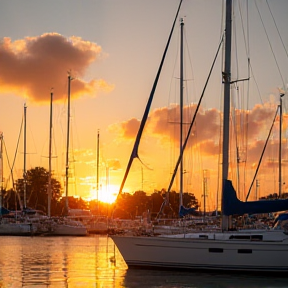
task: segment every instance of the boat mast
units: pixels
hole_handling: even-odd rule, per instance
[[[222,72],[223,79],[222,80],[224,84],[224,100],[223,123],[223,130],[222,165],[222,213],[224,207],[223,203],[224,189],[224,182],[228,179],[229,161],[229,135],[230,101],[230,93],[231,71],[231,42],[232,36],[231,38],[232,28],[232,0],[226,0],[226,10],[225,33],[225,53],[224,72]],[[225,215],[222,215],[222,230],[227,231],[230,225],[229,220],[229,216]]]
[[[99,215],[99,198],[98,200],[99,194],[99,137],[100,137],[99,133],[99,129],[98,128],[97,135],[97,160],[96,158],[97,165],[97,169],[96,174],[97,172],[96,179],[96,189],[97,205],[97,212]]]
[[[286,94],[282,93],[280,95],[279,113],[280,114],[279,118],[279,198],[281,198],[282,192],[282,111],[283,113],[282,106],[282,97]]]
[[[4,175],[3,170],[3,134],[1,131],[0,135],[0,139],[1,143],[0,148],[1,149],[0,153],[1,167],[0,166],[1,172],[1,179],[0,196],[0,216],[2,216],[2,203],[3,189],[3,185],[4,181],[3,176]]]
[[[69,205],[68,200],[68,189],[69,171],[69,143],[70,125],[70,87],[72,78],[71,77],[70,73],[68,73],[68,99],[67,118],[67,137],[66,156],[66,180],[65,200],[65,213],[68,214]]]
[[[23,183],[24,197],[23,195],[24,201],[24,211],[27,208],[26,203],[26,199],[27,181],[26,164],[26,117],[27,107],[25,102],[24,107],[24,152],[23,175]]]
[[[181,30],[180,47],[180,155],[183,155],[183,33],[184,23],[183,18],[181,18],[180,23]],[[183,157],[181,157],[180,168],[180,191],[179,198],[180,196],[179,203],[180,207],[183,206]]]
[[[51,92],[50,97],[50,117],[49,136],[49,165],[48,184],[48,217],[51,217],[51,200],[52,196],[51,185],[51,180],[52,166],[51,162],[52,158],[52,113],[53,105],[52,107],[53,99],[53,92]]]
[[[124,177],[120,186],[119,191],[117,197],[117,199],[122,192],[122,191],[130,170],[132,163],[135,158],[139,158],[138,151],[138,149],[140,141],[149,113],[158,82],[162,69],[164,62],[172,36],[174,30],[175,24],[177,20],[181,5],[183,0],[180,0],[180,2],[178,8],[168,39],[158,70],[148,100],[140,125],[135,141],[131,155],[125,172]]]

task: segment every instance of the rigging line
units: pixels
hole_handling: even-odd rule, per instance
[[[239,142],[238,135],[239,133],[237,128],[238,120],[236,108],[236,100],[240,98],[239,95],[239,90],[237,85],[235,85],[237,99],[235,99],[235,96],[233,92],[232,101],[232,105],[234,106],[231,113],[231,122],[233,123],[232,128],[233,128],[232,132],[234,132],[236,152],[236,174],[237,186],[239,189],[239,176],[240,178],[239,171],[239,165],[240,161],[239,150]],[[232,150],[233,149],[229,150],[232,151]],[[238,104],[239,106],[239,103]],[[232,160],[232,157],[231,158]],[[239,195],[238,196],[239,198]]]
[[[190,134],[194,123],[196,118],[197,113],[199,109],[200,105],[207,87],[215,64],[224,38],[224,34],[223,34],[220,42],[214,59],[211,67],[206,81],[201,95],[197,106],[191,123],[189,129],[179,156],[173,173],[167,192],[170,192],[172,186],[176,175],[177,173],[178,167],[182,159],[185,148],[189,139]]]
[[[37,154],[38,153],[37,148],[35,141],[35,139],[32,132],[30,125],[29,125],[28,129],[29,127],[29,133],[30,131],[29,136],[30,134],[32,139],[33,145],[35,150],[33,150],[37,152],[26,153],[29,154]]]
[[[6,145],[5,141],[3,141],[4,143],[5,150],[6,152],[8,165],[10,170],[10,174],[12,182],[12,184],[13,190],[15,185],[14,181],[13,170],[16,160],[16,158],[19,146],[21,136],[21,132],[23,127],[23,117],[21,122],[19,134],[16,147],[16,151],[15,152],[13,162],[11,167],[9,159],[8,157]]]
[[[217,173],[217,181],[216,200],[216,215],[218,215],[218,208],[220,199],[219,194],[219,189],[221,192],[222,186],[222,181],[220,181],[221,177],[221,158],[222,154],[221,153],[223,144],[221,140],[223,137],[223,128],[221,119],[221,115],[219,118],[219,128],[220,126],[219,133],[218,151],[218,155],[217,168],[218,166]],[[223,101],[221,101],[220,106],[220,111],[223,111]],[[223,84],[221,87],[221,95],[223,95]],[[221,208],[221,204],[220,202],[220,206]]]
[[[236,25],[235,21],[231,22],[233,23],[233,35],[235,35],[234,39],[235,51],[236,71],[236,79],[240,78],[239,77],[239,67],[238,62],[239,64],[238,57],[238,51],[237,47],[238,49],[237,40],[237,34]],[[233,10],[233,16],[234,14],[234,8]]]
[[[185,26],[184,28],[185,44],[186,44],[185,49],[186,47],[185,51],[188,55],[188,57],[191,69],[191,75],[192,73],[191,81],[195,80],[194,77],[194,72],[192,63],[191,56],[189,49],[188,42],[187,40]],[[187,89],[186,90],[188,95],[188,84],[187,86]],[[187,69],[186,65],[185,68],[186,69]],[[187,72],[186,73],[187,75]]]
[[[256,80],[252,67],[250,60],[249,62],[250,69],[252,76],[253,80],[254,79],[256,87],[258,94],[259,97],[262,105],[264,104],[264,102],[262,98],[258,83]]]
[[[248,77],[250,80],[250,40],[249,25],[250,27],[249,21],[249,17],[248,2],[249,4],[248,0],[246,2],[246,7],[247,7],[246,11],[247,17],[247,43],[248,49],[247,47],[248,51],[247,50],[248,57]],[[248,106],[248,103],[247,104]]]
[[[243,135],[244,139],[243,138],[244,146],[245,155],[244,166],[244,172],[243,176],[244,178],[243,185],[244,183],[243,195],[245,194],[246,188],[246,184],[245,186],[246,180],[246,170],[247,164],[248,146],[248,137],[249,127],[248,123],[249,115],[248,104],[248,100],[246,110],[244,110],[243,121],[243,125],[244,131]],[[247,90],[247,98],[249,97],[250,85],[250,81],[248,81]]]
[[[176,86],[174,83],[174,79],[177,77],[173,74],[176,74],[175,69],[176,71],[176,65],[179,58],[179,50],[180,48],[178,44],[177,47],[177,51],[175,57],[174,64],[172,72],[172,75],[170,79],[169,95],[167,105],[167,122],[168,124],[172,122],[176,119],[176,114],[177,112],[175,108],[177,103],[176,96],[177,95],[176,90]],[[173,129],[169,129],[170,134],[169,132],[170,139],[169,144],[170,142],[170,158],[169,156],[170,161],[170,165],[175,162],[174,160],[175,156],[173,152],[174,150],[175,152],[175,142],[176,141],[172,140],[176,134],[176,125],[173,125]],[[177,29],[177,43],[180,43],[180,29]],[[172,91],[172,83],[173,85],[173,94]],[[173,119],[173,121],[171,120],[169,119]]]
[[[267,5],[270,13],[274,22],[276,29],[278,33],[278,35],[280,39],[282,44],[288,58],[288,53],[283,40],[280,33],[274,17],[270,8],[270,6],[267,0],[266,1]]]
[[[248,35],[247,35],[247,40],[245,36],[246,34],[245,34],[244,24],[242,9],[241,10],[240,1],[238,3],[239,3],[239,14],[240,14],[240,19],[241,19],[241,28],[242,28],[243,37],[244,37],[244,46],[245,46],[246,54],[249,60],[249,44],[248,43]],[[247,23],[246,23],[246,27],[248,27],[248,17],[247,17]],[[247,7],[247,15],[248,15],[248,7]],[[249,29],[247,28],[247,31],[249,31]],[[248,32],[246,32],[248,34]]]
[[[247,67],[248,77],[246,78],[250,79],[250,68],[249,70],[250,64],[250,52],[249,35],[249,19],[248,14],[249,16],[248,6],[248,2],[246,2],[246,16],[247,14],[246,23],[246,28],[247,30],[245,35],[245,33],[243,15],[242,10],[240,4],[240,0],[239,3],[239,11],[241,22],[242,31],[244,39],[244,43],[247,59]],[[246,33],[248,35],[245,37]]]
[[[271,50],[273,56],[279,73],[283,84],[283,87],[285,87],[285,83],[283,77],[275,54],[271,43],[265,26],[260,12],[258,8],[258,6],[255,0],[255,5],[257,10],[263,27]]]
[[[248,81],[247,86],[246,111],[244,111],[243,124],[244,130],[245,154],[244,175],[244,194],[245,192],[245,182],[246,184],[245,178],[245,174],[247,162],[248,146],[248,128],[249,130],[248,121],[249,116],[248,112],[249,106],[250,85],[250,81]],[[250,80],[252,69],[251,65],[250,64],[250,31],[249,26],[250,28],[249,17],[249,2],[250,1],[246,0],[246,9],[247,21],[246,26],[247,32],[246,30],[247,36],[247,46],[248,68],[247,66],[248,72],[248,79]],[[258,85],[255,81],[258,92],[260,96],[261,102],[263,103],[259,89]],[[244,102],[244,98],[243,96],[243,100]],[[243,106],[244,108],[244,103]]]
[[[256,171],[254,175],[254,177],[250,186],[248,193],[246,197],[246,203],[248,199],[253,185],[255,180],[262,161],[263,156],[270,137],[274,124],[277,114],[278,114],[279,106],[278,106],[276,110],[276,111],[272,124],[270,128],[269,133],[264,146],[263,150],[261,154],[260,160],[258,161],[258,165]]]
[[[9,178],[7,180],[5,187],[7,187],[9,179],[10,179],[10,175],[11,177],[12,181],[12,185],[14,183],[13,170],[13,169],[10,164],[9,158],[8,157],[8,153],[6,145],[4,138],[2,138],[5,152],[8,164],[9,170],[10,170],[10,174]],[[3,159],[2,160],[3,162]]]
[[[184,46],[185,44],[184,53],[184,63],[189,63],[189,65],[185,65],[184,78],[185,88],[186,108],[185,122],[189,123],[189,119],[191,119],[192,115],[192,111],[193,106],[192,95],[197,95],[195,89],[194,74],[191,56],[187,39],[187,35],[185,25],[184,27]],[[191,154],[188,154],[186,166],[188,167],[192,167],[192,169],[190,172],[186,171],[186,173],[193,173],[193,163],[192,152],[193,154],[192,148],[190,151]],[[186,177],[186,189],[188,190],[189,185],[188,181],[191,181],[191,178]],[[184,133],[186,133],[187,129],[187,127],[185,124],[184,129],[185,129]],[[191,79],[188,79],[189,75],[191,72]],[[193,94],[192,90],[195,90]],[[191,80],[191,85],[189,85]],[[188,58],[188,61],[185,60]],[[196,126],[196,121],[195,124]],[[191,91],[190,90],[191,87]]]
[[[174,74],[176,69],[177,60],[179,59],[179,45],[177,45],[177,51],[175,57],[174,64],[172,72],[172,75],[170,79],[169,96],[167,102],[167,106],[168,108],[171,104],[172,103],[176,103],[176,99],[174,97],[172,102],[172,99],[171,101],[172,96],[176,97],[176,86],[174,86],[174,92],[172,95],[172,83],[174,83],[174,79],[177,78]],[[180,41],[180,34],[179,30],[181,29],[178,29],[177,39],[177,43],[181,42]]]
[[[21,136],[21,132],[23,128],[23,123],[24,119],[22,117],[21,127],[20,125],[20,130],[17,142],[16,149],[14,156],[13,163],[11,168],[11,170],[12,168],[11,173],[13,169],[16,161],[16,157],[18,150]]]
[[[168,49],[170,42],[178,16],[182,2],[184,0],[181,0],[178,7],[176,14],[168,40],[161,61],[151,92],[146,106],[140,126],[137,134],[133,149],[127,166],[125,174],[118,193],[117,198],[122,192],[125,183],[134,158],[138,158],[139,160],[138,152],[138,148],[140,141],[148,116],[152,102],[153,98],[158,82],[160,75]]]

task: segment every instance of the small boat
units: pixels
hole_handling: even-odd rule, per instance
[[[51,217],[45,220],[42,224],[42,234],[48,236],[86,236],[87,234],[87,229],[80,221],[76,221],[68,218],[66,217]]]
[[[71,220],[77,221],[83,224],[87,229],[87,233],[92,234],[107,234],[109,230],[108,219],[106,216],[97,215],[93,215],[90,210],[80,209],[73,209],[69,208],[67,218]]]
[[[154,268],[193,269],[227,271],[272,272],[288,272],[288,231],[287,222],[277,226],[270,230],[262,229],[252,229],[231,231],[231,216],[236,214],[240,215],[249,214],[277,212],[288,210],[288,200],[247,201],[243,202],[238,199],[232,183],[228,178],[229,152],[229,129],[231,77],[231,51],[232,19],[232,0],[226,0],[225,55],[225,67],[222,80],[224,87],[223,145],[222,175],[223,179],[222,192],[222,209],[221,213],[222,223],[221,231],[216,231],[185,233],[174,235],[162,235],[155,237],[121,236],[117,235],[110,236],[122,255],[129,268]],[[131,157],[128,165],[136,157],[139,143],[144,124],[141,123]],[[174,27],[182,1],[181,1],[176,15],[170,37]],[[148,103],[144,114],[148,116],[149,109]],[[188,141],[188,136],[183,145],[183,149]],[[177,164],[179,165],[182,155],[180,155]],[[150,105],[152,100],[149,97]],[[120,191],[123,187],[123,182]]]

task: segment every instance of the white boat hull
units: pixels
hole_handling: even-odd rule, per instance
[[[25,236],[34,234],[33,233],[33,229],[31,224],[27,223],[0,223],[0,235],[20,236]]]
[[[227,233],[224,238],[222,232],[218,234],[209,234],[208,240],[206,237],[195,239],[197,238],[171,237],[145,237],[111,236],[128,266],[129,267],[163,268],[202,269],[216,270],[253,271],[288,272],[288,236],[283,240],[275,240],[271,239],[266,241],[248,240],[238,240],[234,239],[230,240]]]
[[[38,229],[39,233],[44,235],[51,236],[86,236],[87,234],[87,229],[81,222],[75,221],[70,219],[53,217],[54,218],[48,218],[42,221],[41,225],[39,225]]]
[[[49,235],[54,236],[85,236],[87,235],[87,231],[86,227],[82,226],[72,226],[65,224],[58,224],[54,226],[53,226],[52,230],[48,233]]]

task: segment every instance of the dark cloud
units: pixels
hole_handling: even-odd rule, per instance
[[[1,62],[0,69],[0,92],[13,92],[20,96],[29,98],[32,102],[45,102],[49,100],[49,93],[51,88],[54,87],[54,100],[60,100],[68,94],[64,84],[67,78],[67,72],[71,71],[72,76],[75,78],[71,87],[71,95],[74,99],[83,95],[94,96],[101,90],[110,90],[114,87],[108,84],[102,79],[93,79],[87,83],[77,77],[83,77],[89,65],[100,57],[102,52],[100,46],[91,42],[82,40],[80,37],[72,37],[68,38],[56,33],[48,33],[37,37],[27,37],[23,39],[12,42],[10,38],[3,38],[0,45],[0,58]]]

